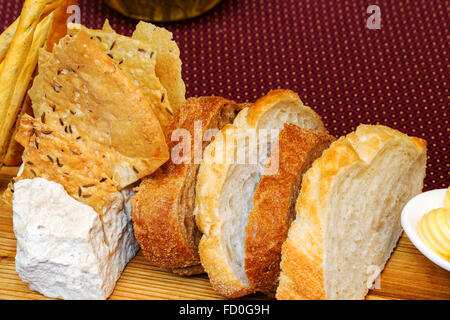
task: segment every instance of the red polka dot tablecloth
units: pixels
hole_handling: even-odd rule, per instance
[[[322,117],[330,133],[337,136],[349,133],[360,123],[388,125],[408,134],[426,139],[428,143],[428,164],[425,190],[447,187],[450,183],[449,172],[450,139],[448,74],[449,37],[448,33],[449,1],[439,0],[416,0],[374,1],[352,0],[338,1],[316,0],[226,0],[203,16],[183,22],[161,24],[172,32],[180,48],[183,65],[183,75],[187,88],[187,96],[218,95],[238,101],[253,101],[271,89],[286,88],[296,91],[305,103],[315,109]],[[137,21],[121,16],[98,0],[79,0],[82,24],[99,29],[107,17],[118,33],[131,35]],[[20,12],[23,1],[0,0],[1,29],[6,28]],[[370,29],[365,25],[370,15],[366,10],[371,4],[380,7],[381,29]]]

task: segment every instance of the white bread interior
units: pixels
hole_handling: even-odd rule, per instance
[[[231,125],[225,127],[220,135],[206,148],[197,179],[196,207],[194,212],[198,226],[204,235],[200,241],[199,250],[202,264],[209,276],[214,289],[227,297],[239,297],[253,292],[245,272],[245,230],[253,203],[253,195],[258,184],[264,173],[264,169],[270,155],[272,146],[284,124],[292,123],[304,128],[325,131],[319,116],[310,108],[305,106],[296,94],[288,90],[275,90],[260,99],[249,108],[242,110]],[[258,148],[262,139],[268,139],[268,148],[259,155],[256,163],[235,163],[237,156],[249,157],[253,146],[237,137],[245,136],[249,132],[260,132],[261,129],[274,129],[269,137],[258,136]]]
[[[396,245],[402,231],[400,221],[401,210],[408,200],[421,191],[426,167],[426,144],[423,140],[409,137],[395,130],[382,126],[360,125],[357,130],[333,143],[313,165],[303,177],[301,192],[296,205],[297,217],[290,227],[288,238],[283,245],[280,282],[277,292],[277,299],[363,299],[376,278],[380,274]]]

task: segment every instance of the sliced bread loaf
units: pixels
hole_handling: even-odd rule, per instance
[[[362,299],[384,267],[397,243],[402,231],[400,221],[401,210],[408,200],[421,191],[426,167],[426,141],[416,138],[412,138],[395,130],[382,126],[360,125],[356,131],[334,142],[312,166],[303,177],[301,191],[296,205],[297,217],[291,225],[287,239],[282,247],[282,256],[280,281],[276,296],[279,299]]]
[[[275,90],[255,102],[250,108],[242,110],[232,125],[227,125],[211,144],[206,149],[197,180],[197,190],[195,212],[197,224],[203,235],[199,245],[200,256],[202,264],[209,276],[213,288],[220,293],[228,297],[239,297],[250,293],[254,291],[246,275],[244,267],[245,261],[245,230],[253,202],[253,196],[263,174],[270,155],[272,147],[278,140],[278,133],[283,127],[285,123],[292,123],[308,129],[325,130],[320,118],[311,108],[304,106],[298,96],[290,90]],[[256,161],[252,161],[252,155],[258,150],[258,155]]]
[[[138,192],[133,198],[133,210],[134,232],[145,256],[154,265],[173,270],[177,273],[187,275],[203,272],[200,263],[197,246],[201,235],[196,226],[193,214],[195,195],[195,185],[200,159],[195,160],[195,154],[202,151],[210,141],[204,137],[206,131],[210,129],[220,130],[224,125],[233,121],[236,115],[244,106],[219,97],[202,97],[188,99],[183,107],[178,109],[175,113],[171,124],[166,132],[166,139],[172,158],[167,162],[154,174],[143,179]],[[195,135],[200,137],[199,145],[195,146]]]
[[[286,238],[291,223],[295,217],[295,205],[300,189],[302,175],[308,170],[315,159],[321,156],[323,150],[327,148],[335,138],[323,132],[303,129],[295,125],[285,124],[284,128],[280,133],[278,143],[278,150],[273,149],[267,168],[271,167],[274,161],[279,161],[279,168],[276,174],[263,176],[255,192],[253,200],[253,208],[250,212],[246,229],[245,248],[245,268],[246,274],[254,290],[263,292],[270,295],[274,294],[278,285],[278,279],[280,271],[281,247]]]

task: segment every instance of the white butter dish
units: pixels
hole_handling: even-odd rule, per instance
[[[450,272],[450,262],[446,260],[425,244],[420,237],[417,231],[417,227],[418,223],[425,214],[434,209],[440,208],[444,206],[444,201],[447,189],[437,189],[422,193],[414,197],[407,203],[402,212],[401,221],[402,226],[411,241],[419,251],[436,264]]]

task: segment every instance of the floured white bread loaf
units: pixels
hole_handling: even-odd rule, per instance
[[[312,166],[303,177],[301,192],[296,205],[297,218],[291,225],[287,240],[283,243],[280,281],[276,297],[280,299],[362,299],[387,262],[401,234],[400,213],[406,202],[421,191],[426,167],[426,141],[416,138],[412,138],[395,130],[382,126],[360,125],[356,131],[334,142]]]
[[[264,172],[273,144],[278,138],[278,134],[285,123],[292,123],[307,129],[312,129],[324,131],[324,127],[318,115],[311,109],[303,105],[298,96],[290,90],[275,90],[258,100],[249,108],[242,111],[236,118],[232,125],[226,126],[221,133],[205,150],[204,158],[198,174],[195,212],[197,224],[203,235],[199,245],[200,259],[210,278],[213,288],[227,297],[239,297],[254,291],[245,273],[245,230],[252,205],[254,192]],[[259,149],[259,154],[256,160],[253,156],[255,149]],[[248,141],[246,137],[253,139],[254,143]],[[268,135],[262,129],[270,130]],[[261,143],[267,139],[267,144]]]
[[[62,185],[42,178],[23,179],[15,183],[13,202],[13,214],[14,230],[17,240],[17,251],[15,259],[16,271],[22,280],[28,284],[30,288],[52,298],[75,299],[104,299],[108,298],[127,263],[134,257],[139,247],[134,237],[129,208],[130,191],[126,189],[121,193],[117,192],[108,204],[102,217],[103,221],[93,208],[74,199],[65,191]]]
[[[295,217],[295,205],[300,189],[302,175],[308,170],[315,159],[321,156],[323,150],[327,148],[335,138],[323,132],[303,129],[295,125],[286,124],[280,133],[277,146],[278,150],[274,149],[266,167],[270,168],[275,160],[279,162],[279,168],[276,173],[263,176],[256,189],[253,200],[253,207],[250,212],[246,229],[245,248],[245,272],[254,290],[274,295],[277,286],[280,269],[281,253],[281,247],[286,238],[291,223]]]

